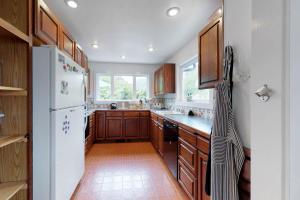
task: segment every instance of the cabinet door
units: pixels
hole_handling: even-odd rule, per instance
[[[175,64],[164,64],[163,77],[163,92],[166,93],[174,93],[176,92],[175,87]]]
[[[222,65],[223,53],[223,37],[222,22],[222,18],[218,18],[220,19],[215,20],[206,26],[201,32],[199,36],[199,88],[209,88],[214,87],[216,83],[222,79],[223,69]]]
[[[58,20],[56,19],[47,6],[43,1],[39,0],[36,2],[35,15],[35,35],[46,44],[51,45],[59,45],[59,29],[60,29]]]
[[[122,133],[122,118],[118,117],[106,117],[106,139],[122,139],[123,134]]]
[[[96,116],[95,123],[96,129],[95,133],[96,137],[96,140],[104,140],[105,138],[105,132],[106,128],[105,127],[105,113],[103,112],[98,112],[100,111],[96,112]]]
[[[198,151],[198,185],[198,200],[210,200],[210,196],[207,195],[205,191],[206,174],[207,164],[208,156],[200,151]]]
[[[70,34],[63,28],[61,28],[60,37],[60,49],[72,58],[74,58],[75,48],[75,43]]]
[[[82,56],[82,60],[81,63],[82,61],[81,65],[83,68],[88,69],[88,58],[84,53]]]
[[[163,157],[163,151],[164,139],[163,132],[163,128],[162,126],[158,126],[158,150],[161,156]]]
[[[153,147],[157,150],[158,150],[158,127],[157,123],[153,120],[151,120],[151,139]]]
[[[78,45],[76,45],[75,50],[75,59],[74,59],[76,63],[77,63],[81,66],[84,67],[82,65],[83,53],[81,49]]]
[[[94,143],[95,139],[95,115],[94,113],[90,115],[89,118],[89,135],[91,136],[91,140],[92,144]]]
[[[184,165],[181,161],[180,159],[178,162],[178,181],[180,185],[186,193],[190,199],[195,200],[197,199],[197,179]]]
[[[150,121],[149,117],[140,117],[140,137],[143,138],[149,138],[149,127]]]
[[[124,137],[127,138],[135,138],[139,137],[139,117],[125,117],[124,120]]]
[[[157,71],[155,71],[154,76],[154,94],[156,97],[157,93],[157,80],[158,82],[157,78],[158,80]]]
[[[161,67],[158,73],[158,94],[163,94],[164,92],[164,69],[162,68]]]

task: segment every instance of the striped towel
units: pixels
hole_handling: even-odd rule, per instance
[[[217,85],[216,90],[215,114],[213,124],[211,139],[211,196],[212,200],[239,200],[238,191],[238,183],[239,175],[243,165],[245,157],[242,144],[238,135],[235,129],[233,119],[233,110],[232,112],[230,85],[229,81],[223,81]]]

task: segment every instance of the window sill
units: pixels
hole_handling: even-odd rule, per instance
[[[139,100],[104,100],[102,101],[95,101],[95,104],[103,104],[118,103],[126,102],[131,103],[139,103]]]
[[[192,102],[180,101],[176,101],[175,104],[179,106],[193,107],[205,109],[213,109],[213,105],[212,103],[196,102]]]

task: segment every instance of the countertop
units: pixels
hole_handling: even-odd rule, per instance
[[[190,116],[182,114],[164,114],[158,113],[155,111],[151,111],[154,112],[154,113],[172,121],[185,125],[193,129],[197,130],[201,132],[209,135],[211,134],[212,122],[213,121],[208,120],[198,116]]]
[[[190,116],[182,114],[177,114],[179,113],[174,112],[174,114],[170,114],[170,111],[166,110],[165,111],[166,114],[162,114],[165,112],[160,110],[140,109],[117,109],[113,110],[109,109],[98,108],[96,109],[90,109],[87,111],[88,115],[92,114],[93,112],[98,110],[101,111],[150,111],[164,118],[169,119],[180,124],[187,126],[191,128],[199,131],[205,134],[209,135],[211,134],[212,122],[209,120],[202,118],[198,116]]]

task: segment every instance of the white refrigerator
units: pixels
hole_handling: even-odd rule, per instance
[[[69,200],[80,180],[84,172],[84,147],[85,137],[84,133],[85,125],[85,110],[84,89],[85,85],[84,74],[84,70],[70,58],[53,46],[33,47],[33,150],[33,200]]]

